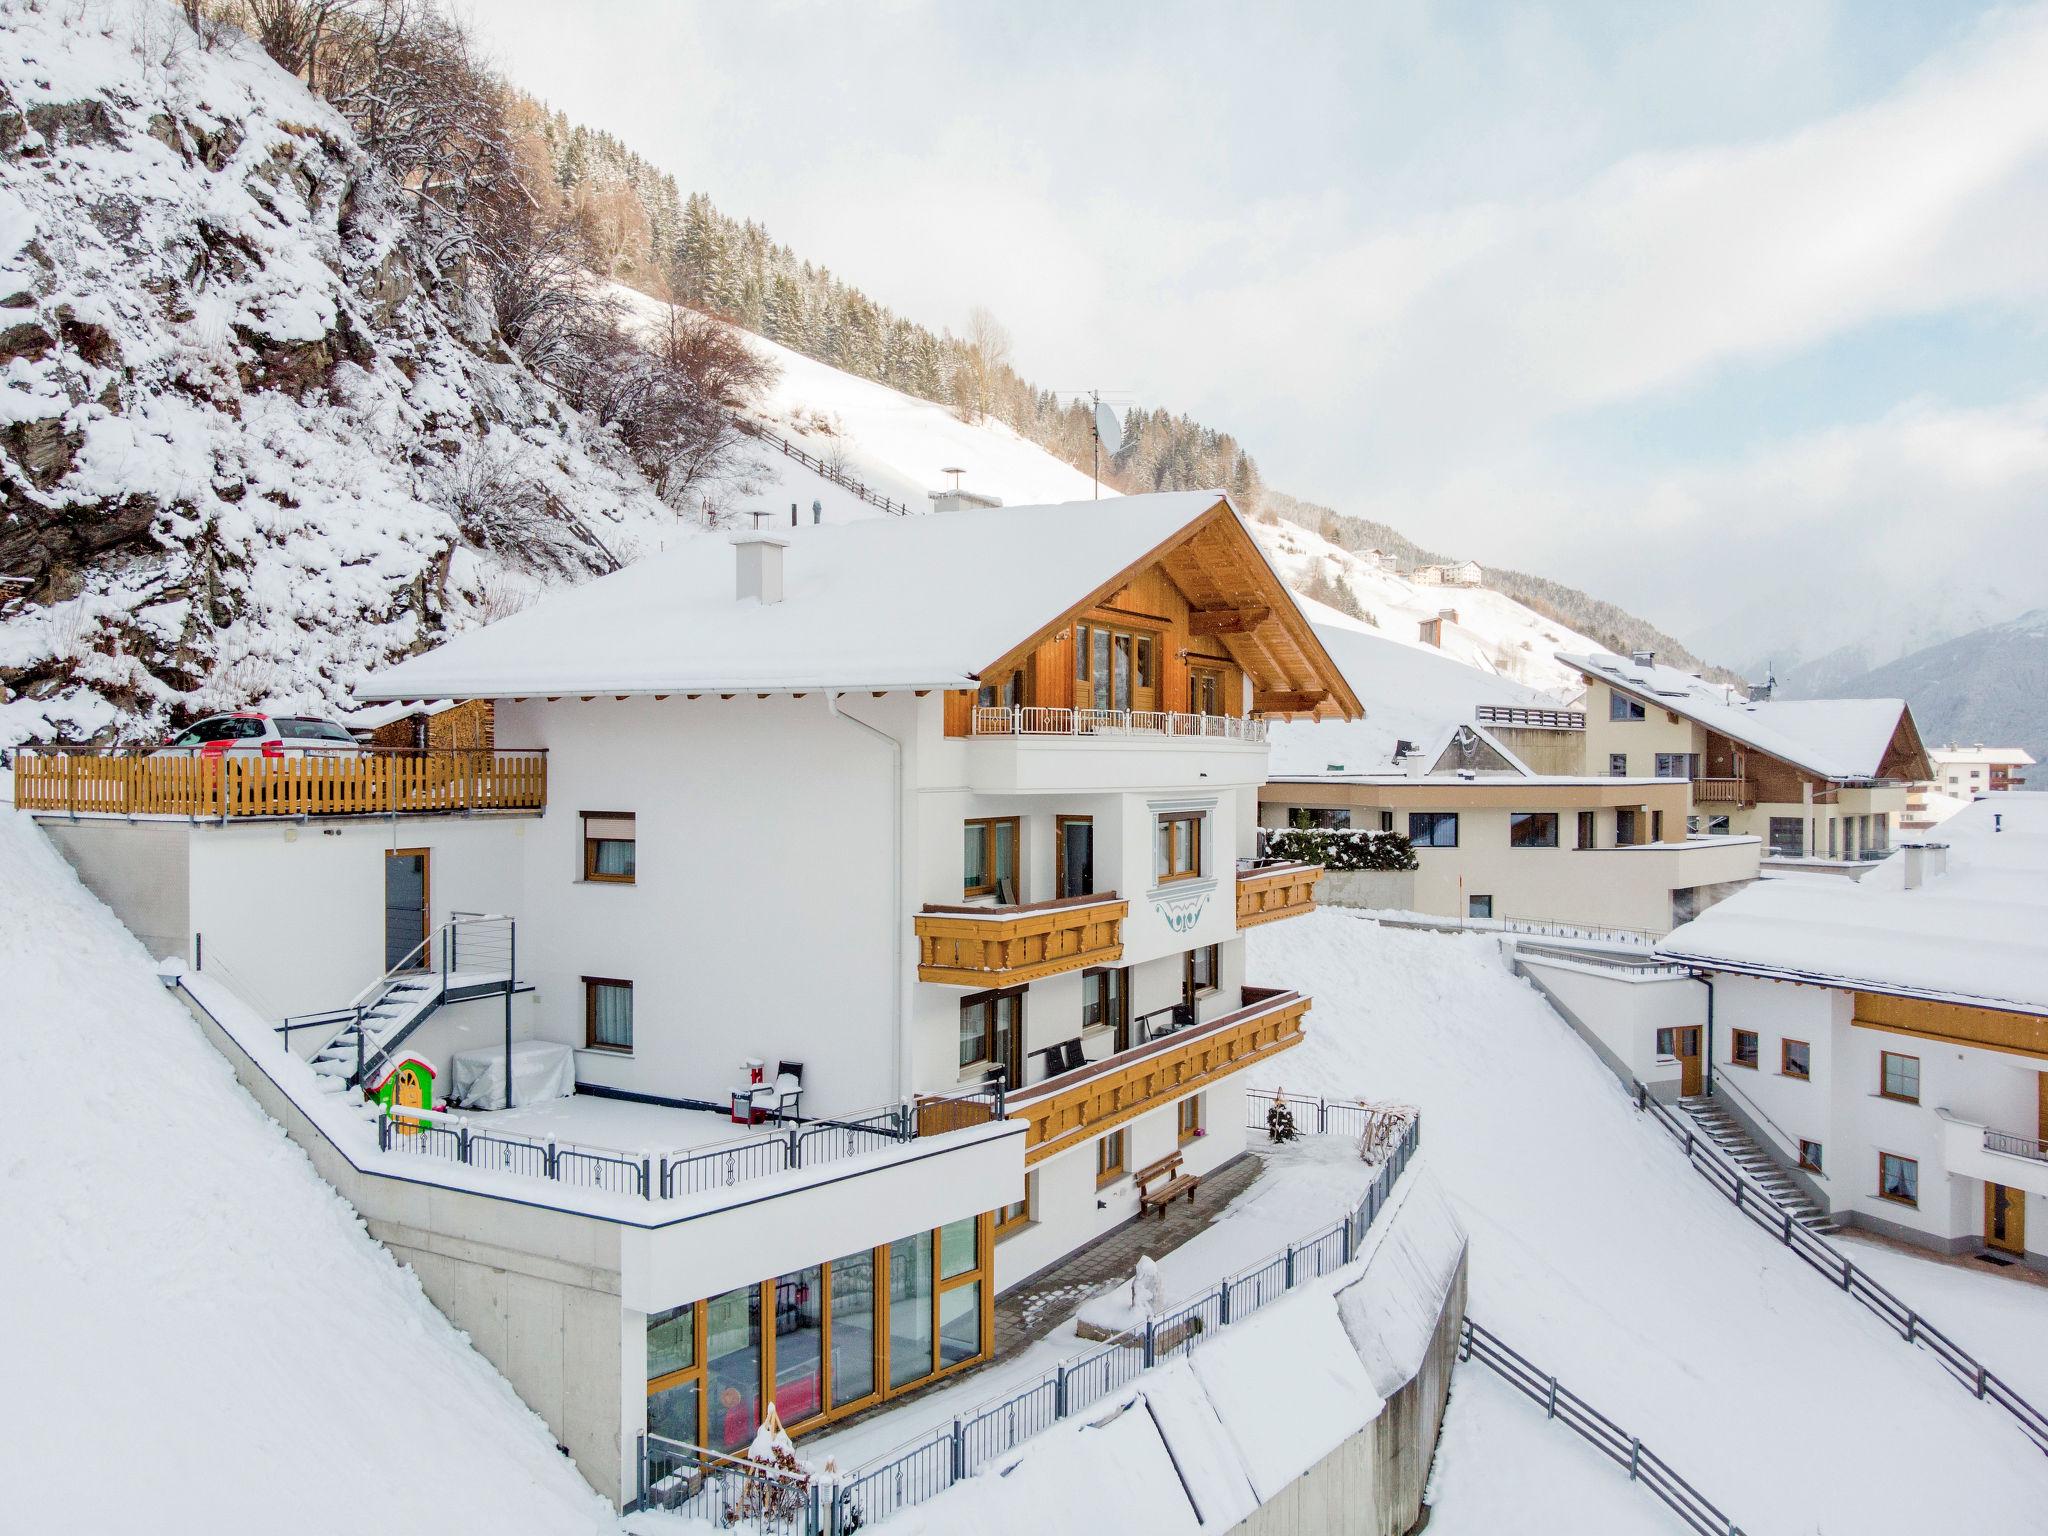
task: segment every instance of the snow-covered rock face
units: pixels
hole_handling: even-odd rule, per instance
[[[0,588],[0,742],[85,734],[132,735],[161,726],[173,712],[266,703],[296,710],[334,707],[361,672],[523,600],[537,582],[576,578],[634,551],[666,517],[643,481],[501,346],[486,304],[464,289],[464,272],[439,267],[342,121],[242,39],[203,52],[172,6],[151,0],[78,0],[62,6],[0,0],[0,573],[15,580]],[[488,525],[491,509],[510,500],[529,509],[515,541]]]

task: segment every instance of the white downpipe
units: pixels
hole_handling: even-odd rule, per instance
[[[905,1101],[911,1092],[911,1076],[908,1058],[908,1037],[905,935],[905,882],[904,753],[901,739],[839,708],[838,693],[827,690],[825,696],[829,713],[888,743],[892,754],[892,840],[893,846],[891,920],[895,940],[892,966],[894,1053],[897,1075],[895,1097]]]

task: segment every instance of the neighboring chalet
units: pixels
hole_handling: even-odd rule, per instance
[[[1559,656],[1586,681],[1584,771],[1626,777],[1648,775],[1689,784],[1689,823],[1699,832],[1755,835],[1765,839],[1767,862],[1780,868],[1795,864],[1857,872],[1862,862],[1884,857],[1906,810],[1908,783],[1932,776],[1910,709],[1897,699],[1776,700],[1747,698],[1735,689],[1656,662],[1650,652]]]
[[[1316,632],[1367,707],[1363,721],[1296,722],[1274,726],[1270,780],[1260,794],[1261,825],[1400,832],[1413,843],[1419,868],[1411,874],[1372,872],[1327,875],[1319,900],[1408,910],[1442,918],[1515,920],[1663,933],[1758,874],[1760,842],[1753,836],[1688,834],[1688,786],[1646,772],[1622,778],[1584,771],[1585,716],[1532,689],[1364,630],[1326,622]]]
[[[1467,561],[1420,565],[1414,568],[1409,579],[1418,585],[1479,586],[1483,580],[1483,571],[1478,561]]]
[[[1311,909],[1318,868],[1252,860],[1271,722],[1359,716],[1353,688],[1220,492],[948,513],[692,540],[390,668],[359,690],[364,699],[489,705],[492,751],[409,752],[325,761],[24,753],[17,797],[137,932],[185,966],[176,981],[251,1088],[552,1429],[594,1484],[622,1502],[657,1465],[638,1453],[646,1433],[724,1451],[749,1444],[768,1404],[800,1435],[988,1360],[997,1295],[1160,1201],[1186,1197],[1246,1145],[1243,1071],[1298,1043],[1310,999],[1245,969],[1244,930]]]
[[[1659,950],[1710,979],[1712,1002],[1692,1019],[1706,1027],[1709,1091],[1832,1219],[1951,1252],[1980,1252],[2048,1270],[2048,800],[2023,795],[1979,799],[1942,824],[1937,841],[1905,846],[1861,881],[1765,881],[1667,937]]]
[[[2035,764],[2033,756],[2023,749],[2015,747],[1989,747],[1979,743],[1967,747],[1950,745],[1934,748],[1928,754],[1934,769],[1933,782],[1940,791],[1952,797],[1967,799],[1980,792],[2003,792],[2022,788],[2026,782],[2023,770]]]

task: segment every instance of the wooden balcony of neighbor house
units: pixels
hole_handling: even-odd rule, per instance
[[[1236,880],[1236,925],[1242,929],[1314,910],[1314,891],[1324,871],[1319,864],[1295,862],[1259,865],[1252,861],[1239,862]]]
[[[1027,1165],[1066,1149],[1300,1042],[1310,999],[1293,990],[1243,987],[1238,1009],[1161,1035],[1007,1095],[1006,1115],[1027,1121],[1025,1156]]]
[[[1747,779],[1731,777],[1704,777],[1692,779],[1692,796],[1695,804],[1728,804],[1748,807],[1757,804],[1756,785]]]
[[[331,755],[266,756],[256,752],[232,752],[215,756],[94,748],[24,748],[15,759],[15,803],[18,810],[77,815],[166,816],[207,819],[542,810],[546,803],[547,758],[544,750],[339,751]]]
[[[919,979],[949,985],[980,987],[1021,984],[1058,973],[1119,961],[1123,952],[1122,926],[1129,904],[1113,892],[1020,905],[992,906],[926,906],[913,920],[920,948]]]

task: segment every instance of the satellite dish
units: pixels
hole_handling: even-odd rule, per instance
[[[1096,436],[1104,452],[1113,456],[1119,451],[1122,441],[1122,434],[1120,422],[1114,410],[1098,401],[1094,407],[1094,423]]]

